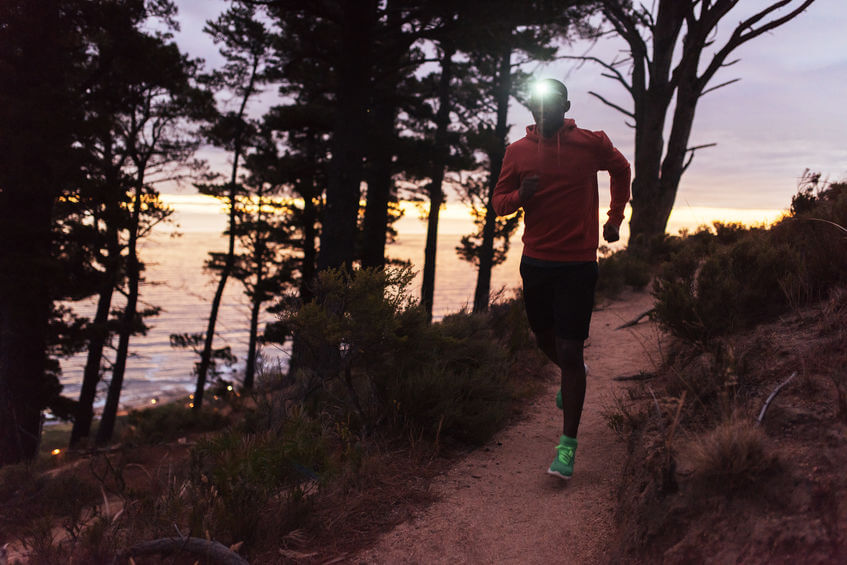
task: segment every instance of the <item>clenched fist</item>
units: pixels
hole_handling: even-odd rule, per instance
[[[603,236],[606,242],[612,243],[617,241],[620,239],[619,228],[611,223],[606,223],[603,227]]]
[[[536,193],[539,187],[539,178],[536,174],[531,176],[528,176],[523,179],[518,190],[520,202],[525,203]]]

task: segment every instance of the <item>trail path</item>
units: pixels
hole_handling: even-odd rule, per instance
[[[591,337],[584,357],[590,368],[585,406],[580,430],[574,477],[568,483],[546,474],[561,430],[561,415],[553,401],[558,386],[551,377],[547,392],[528,408],[524,419],[498,434],[487,446],[473,451],[435,481],[432,487],[439,500],[383,536],[374,547],[355,558],[354,563],[400,564],[553,563],[585,564],[602,563],[614,534],[613,511],[625,453],[623,441],[608,427],[605,414],[614,411],[615,397],[625,395],[628,384],[612,378],[653,370],[656,357],[656,331],[651,322],[644,322],[630,329],[614,330],[651,307],[652,301],[648,293],[628,293],[593,314]]]

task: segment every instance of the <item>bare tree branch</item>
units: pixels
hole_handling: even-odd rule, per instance
[[[631,118],[635,119],[635,114],[632,112],[625,109],[620,106],[613,103],[605,99],[605,98],[593,91],[589,91],[589,94],[597,98],[602,102],[607,105],[617,110],[627,116]]]
[[[603,76],[613,79],[623,85],[626,90],[632,94],[633,92],[632,85],[627,82],[624,75],[615,67],[625,61],[615,61],[609,63],[593,56],[562,56],[559,58],[566,59],[579,60],[583,62],[590,61],[598,64],[608,70],[612,74],[603,74]]]
[[[741,80],[741,78],[736,78],[731,80],[730,80],[704,90],[700,94],[701,97],[708,93],[718,89],[732,84],[737,82]]]
[[[692,162],[695,154],[698,149],[708,148],[709,147],[713,147],[717,145],[717,143],[708,143],[710,144],[705,144],[688,148],[685,150],[691,154],[688,159],[682,168],[682,173],[685,172]]]
[[[626,12],[618,0],[602,0],[603,13],[623,39],[625,39],[630,46],[634,57],[638,57],[643,58],[649,62],[649,53],[648,46],[639,32],[636,23]]]
[[[712,60],[699,79],[700,88],[703,88],[723,64],[728,55],[739,46],[754,38],[780,26],[796,17],[812,4],[816,0],[804,0],[799,6],[782,17],[776,18],[756,28],[754,26],[775,11],[791,4],[793,0],[781,0],[771,4],[756,14],[738,24],[729,40],[714,56]]]

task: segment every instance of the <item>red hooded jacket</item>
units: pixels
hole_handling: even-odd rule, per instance
[[[522,206],[525,212],[524,255],[546,261],[595,261],[599,240],[599,201],[597,171],[609,171],[611,182],[611,202],[608,214],[610,223],[619,227],[624,217],[624,209],[630,197],[630,167],[628,161],[612,144],[604,132],[579,129],[573,119],[566,119],[564,124],[553,138],[546,139],[538,135],[535,124],[526,128],[527,135],[506,148],[502,167],[493,197],[493,208],[499,216],[512,214]],[[539,176],[539,189],[525,204],[520,202],[518,189],[523,179],[533,175]]]

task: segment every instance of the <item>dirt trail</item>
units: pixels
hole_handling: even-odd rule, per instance
[[[439,500],[382,537],[374,547],[355,558],[354,563],[426,564],[487,563],[602,563],[614,533],[613,518],[617,485],[621,477],[625,445],[608,426],[605,414],[614,410],[614,395],[622,396],[627,385],[612,378],[636,374],[641,370],[653,370],[656,357],[656,332],[651,322],[643,322],[632,329],[614,330],[651,307],[652,299],[647,293],[628,293],[594,313],[590,342],[585,355],[590,371],[573,480],[566,482],[546,474],[561,428],[561,415],[553,402],[557,385],[551,377],[547,392],[528,408],[525,419],[498,434],[490,443],[457,462],[449,471],[434,481],[433,488]]]

